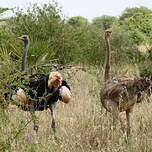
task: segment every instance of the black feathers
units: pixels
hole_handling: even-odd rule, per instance
[[[53,86],[50,90],[48,87],[48,81],[49,75],[39,74],[35,74],[31,76],[30,75],[29,80],[30,78],[28,86],[26,85],[27,88],[26,89],[28,88],[27,95],[28,100],[29,98],[29,105],[34,104],[34,110],[37,111],[42,111],[48,108],[49,108],[50,104],[51,104],[58,101],[58,100],[62,100],[62,98],[59,93],[59,91],[60,87],[65,86],[70,90],[70,88],[66,81],[62,80],[61,86],[57,89],[56,90]],[[22,109],[26,111],[30,111],[29,106],[27,105],[23,106],[22,105]]]

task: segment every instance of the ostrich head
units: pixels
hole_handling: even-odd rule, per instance
[[[23,41],[24,43],[28,43],[29,41],[29,36],[25,35],[18,37],[18,39]]]
[[[106,38],[110,38],[111,34],[112,36],[112,31],[108,30],[105,31],[105,36]]]

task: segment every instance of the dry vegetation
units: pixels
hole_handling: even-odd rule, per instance
[[[7,124],[1,126],[3,131],[1,137],[7,141],[10,137],[10,133],[14,132],[14,136],[10,143],[11,147],[8,151],[15,152],[70,152],[100,152],[98,151],[107,152],[152,152],[152,130],[151,126],[152,122],[151,116],[152,110],[152,104],[149,100],[145,99],[144,102],[136,105],[133,112],[131,116],[131,127],[132,125],[131,135],[128,140],[122,135],[120,128],[120,124],[117,122],[113,122],[112,116],[109,112],[107,115],[105,109],[101,107],[100,100],[99,101],[100,82],[101,84],[103,79],[103,75],[100,70],[93,69],[86,72],[79,70],[73,74],[72,78],[68,80],[71,86],[73,96],[73,100],[68,105],[58,102],[57,107],[56,115],[57,129],[57,138],[53,138],[53,133],[51,127],[51,116],[50,111],[38,112],[37,113],[39,119],[40,127],[37,135],[33,129],[33,125],[32,120],[22,131],[17,138],[16,133],[14,130],[18,131],[24,127],[26,123],[31,120],[31,116],[28,112],[24,112],[19,109],[15,106],[11,105],[6,112],[7,120],[6,118]],[[117,71],[120,75],[125,74],[131,76],[138,75],[138,69],[133,73],[134,68],[129,66],[121,68],[121,72]],[[114,76],[116,72],[112,66],[112,73]]]

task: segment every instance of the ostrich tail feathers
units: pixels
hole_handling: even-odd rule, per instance
[[[25,93],[23,89],[19,88],[19,89],[16,94],[17,95],[13,95],[12,98],[12,99],[16,101],[20,101],[24,107],[27,103],[28,105],[28,101]]]
[[[71,93],[69,89],[65,86],[62,86],[60,89],[60,95],[62,98],[62,102],[66,103],[66,104],[70,102],[71,100]]]

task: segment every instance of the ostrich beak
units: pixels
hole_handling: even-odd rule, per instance
[[[18,37],[19,40],[25,40],[21,37]]]

